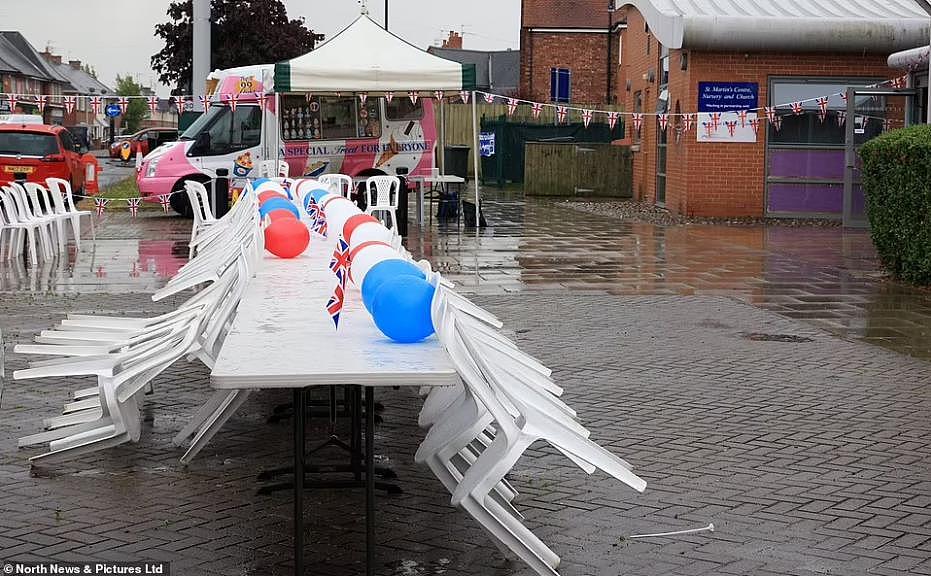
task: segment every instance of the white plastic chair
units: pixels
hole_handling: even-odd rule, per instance
[[[67,180],[56,178],[47,178],[46,183],[53,199],[56,213],[65,214],[69,217],[71,224],[76,248],[80,250],[81,227],[80,222],[80,218],[86,216],[89,222],[92,235],[92,240],[95,242],[96,238],[93,212],[85,210],[78,210],[75,205],[71,185]]]
[[[28,209],[22,188],[17,186],[4,186],[0,188],[3,199],[3,205],[8,221],[7,227],[25,231],[29,244],[29,253],[31,265],[35,266],[38,261],[38,254],[40,247],[43,258],[51,258],[51,242],[49,230],[49,221],[37,218]],[[19,233],[18,240],[13,248],[17,253],[21,251],[23,238]]]
[[[318,181],[326,186],[333,194],[338,194],[350,200],[353,189],[353,181],[350,176],[342,174],[325,174],[318,177]]]
[[[213,224],[217,221],[211,209],[209,197],[206,188],[202,183],[190,180],[184,182],[185,189],[193,212],[193,221],[191,237],[189,245],[189,258],[193,258],[195,250],[195,245],[198,235],[206,228]]]
[[[365,213],[371,215],[376,215],[384,222],[390,218],[390,224],[389,228],[397,235],[398,224],[396,212],[400,195],[400,180],[395,176],[381,175],[370,177],[366,180],[366,199],[367,207]]]
[[[24,187],[32,203],[33,208],[36,213],[50,221],[50,227],[55,233],[58,245],[58,252],[61,254],[65,253],[65,235],[64,222],[70,218],[63,213],[56,211],[54,201],[48,189],[40,184],[31,182],[25,182]]]

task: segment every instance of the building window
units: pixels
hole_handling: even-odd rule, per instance
[[[638,91],[634,93],[634,113],[642,113],[643,109],[643,98],[642,91]],[[632,136],[635,141],[639,142],[641,138],[640,132],[632,129]],[[625,125],[625,131],[628,129]]]
[[[562,68],[551,68],[551,77],[550,98],[551,102],[566,103],[570,102],[571,92],[571,70]]]
[[[669,65],[670,61],[669,49],[665,45],[660,45],[658,69],[659,71],[659,85],[662,86],[668,84],[670,67]]]

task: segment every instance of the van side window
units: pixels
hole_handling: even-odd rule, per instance
[[[222,155],[257,146],[261,143],[262,111],[258,106],[239,105],[233,113],[227,106],[217,114],[208,130],[210,147],[206,155]]]
[[[409,97],[405,96],[398,96],[392,99],[391,103],[387,104],[386,116],[389,121],[416,120],[422,119],[423,115],[423,110],[422,99],[418,99],[417,104],[412,104]]]
[[[75,151],[75,146],[74,141],[71,135],[67,130],[60,131],[60,137],[63,150],[70,152]]]

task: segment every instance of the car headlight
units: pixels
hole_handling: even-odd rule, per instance
[[[159,160],[160,159],[155,159],[150,161],[146,170],[146,177],[150,178],[155,176]]]

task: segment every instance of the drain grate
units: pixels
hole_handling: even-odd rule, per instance
[[[777,334],[755,333],[742,333],[741,335],[745,338],[752,341],[775,342],[802,343],[815,341],[812,338],[788,334]]]

